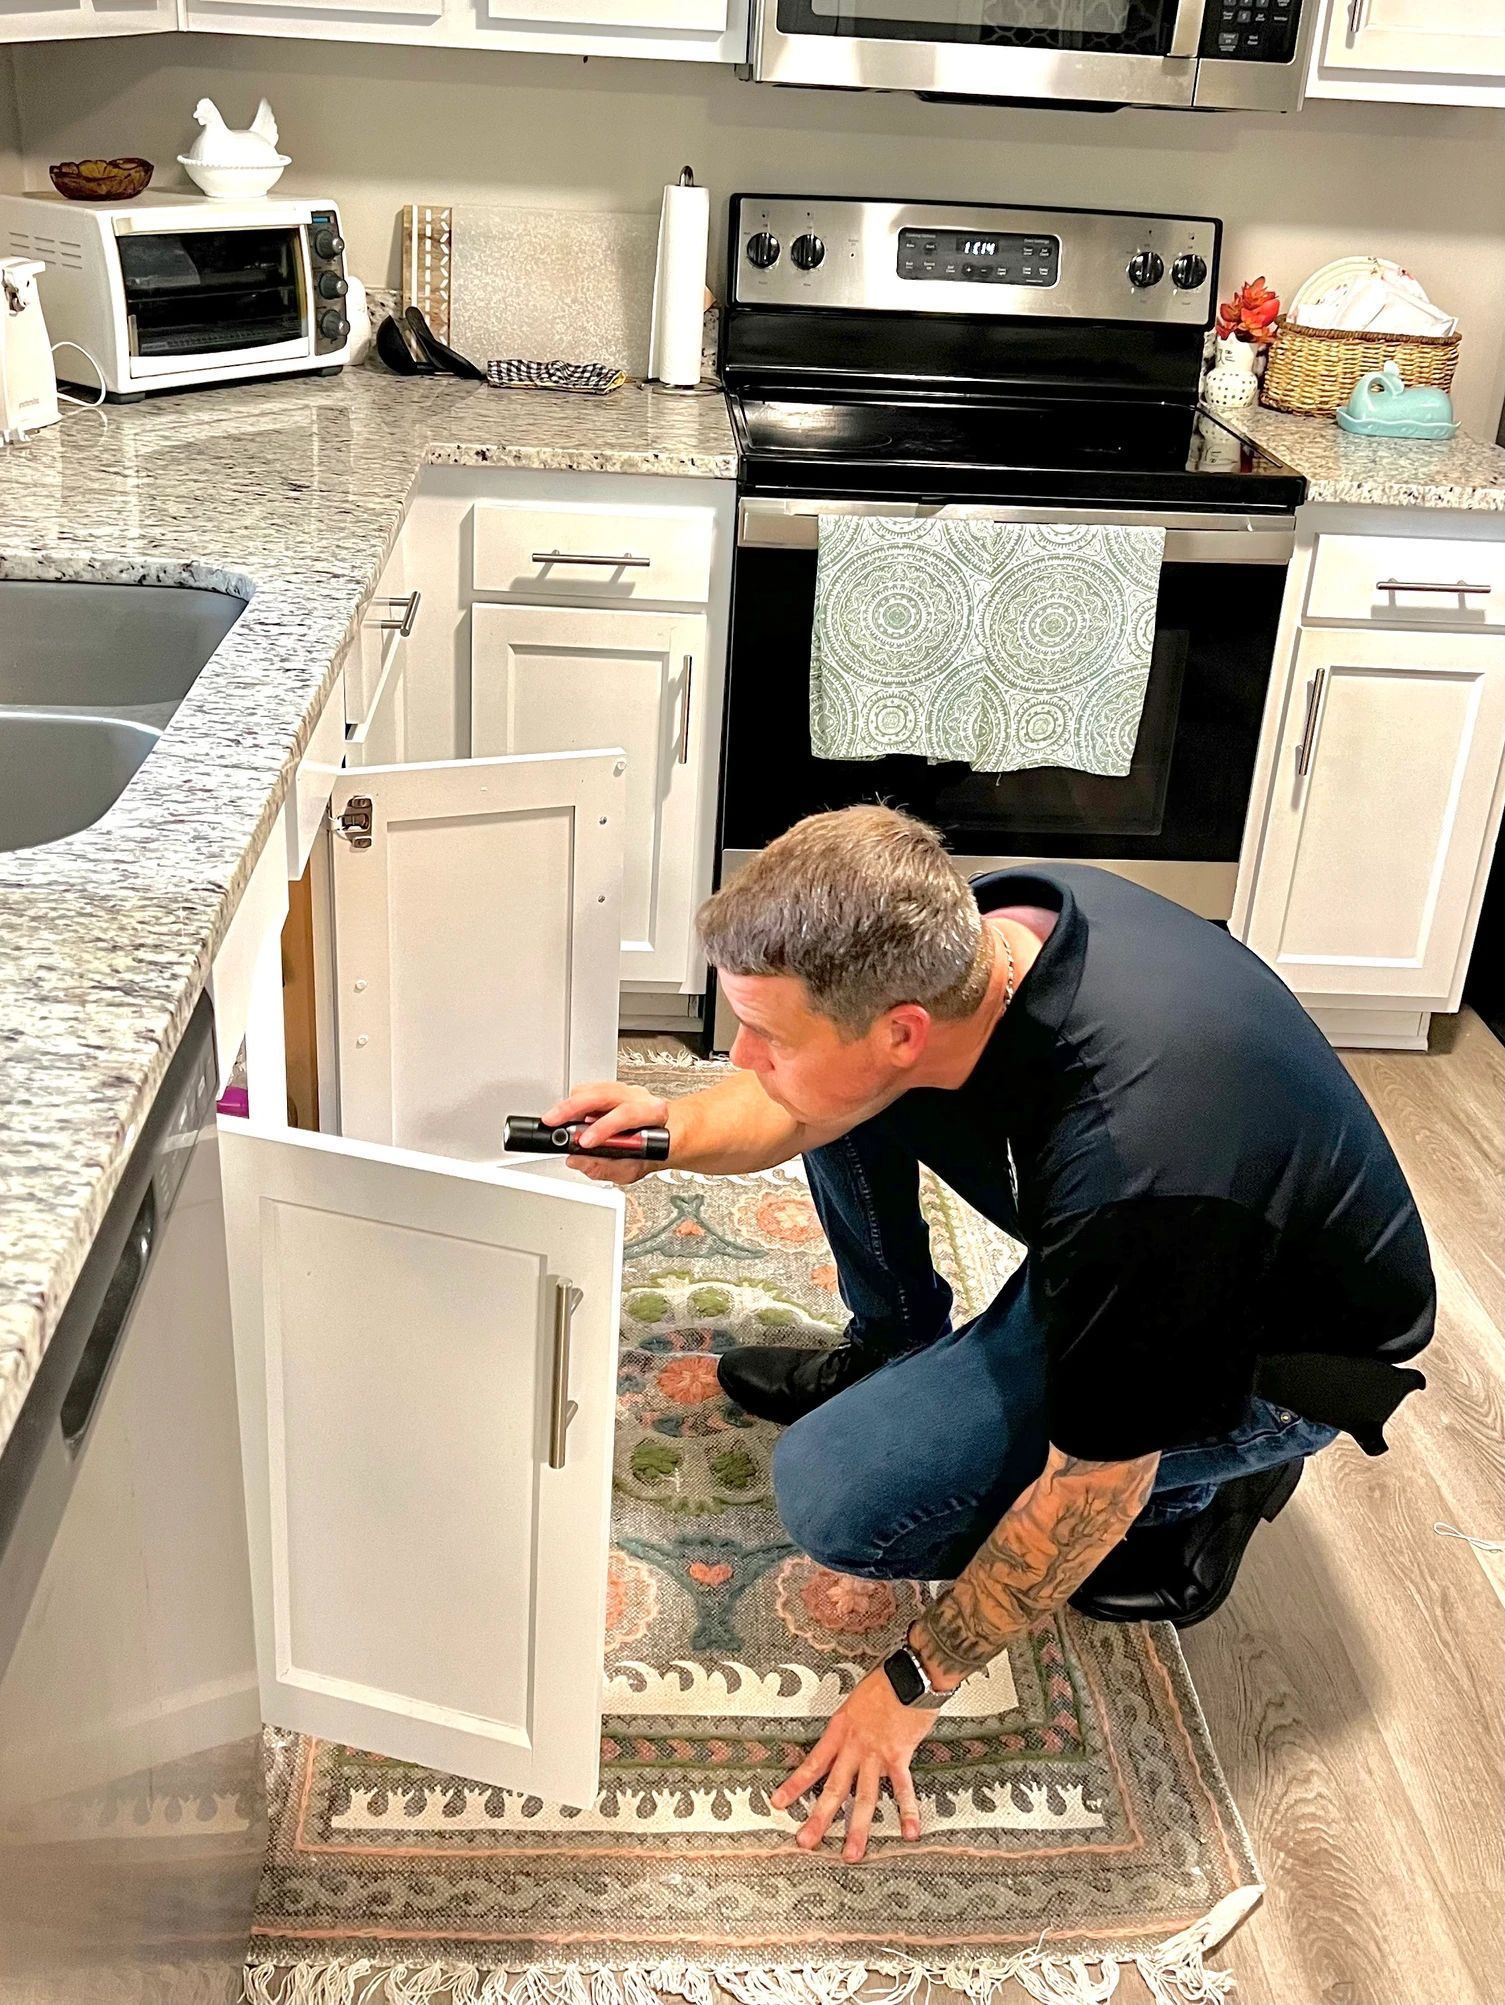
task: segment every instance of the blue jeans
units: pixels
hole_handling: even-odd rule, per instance
[[[806,1553],[836,1571],[869,1577],[948,1579],[960,1572],[1017,1497],[1038,1477],[1046,1459],[1044,1339],[1029,1296],[1026,1261],[987,1309],[959,1330],[950,1328],[951,1290],[935,1271],[918,1198],[918,1165],[923,1160],[981,1212],[1008,1231],[1019,1231],[1007,1170],[947,1113],[948,1096],[919,1090],[805,1161],[815,1206],[835,1256],[841,1293],[852,1316],[848,1340],[885,1360],[880,1367],[787,1429],[775,1448],[774,1477],[779,1510],[790,1536]],[[1164,1450],[1142,1525],[1172,1522],[1206,1508],[1219,1484],[1315,1452],[1335,1438],[1335,1430],[1253,1398],[1236,1428],[1220,1437]]]

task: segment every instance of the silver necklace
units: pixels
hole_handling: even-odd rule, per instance
[[[1006,983],[1005,994],[999,1020],[1009,1007],[1014,997],[1016,985],[1016,969],[1013,953],[1002,924],[999,925],[998,934],[1006,959]]]

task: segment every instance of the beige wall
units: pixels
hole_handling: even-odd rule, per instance
[[[25,150],[36,164],[81,153],[143,152],[160,163],[159,183],[173,185],[198,95],[213,94],[232,121],[246,122],[262,90],[272,99],[293,164],[285,184],[340,200],[357,270],[374,283],[396,276],[395,213],[406,200],[527,202],[583,208],[656,209],[659,188],[688,160],[719,199],[739,188],[1193,210],[1222,216],[1228,227],[1225,280],[1265,273],[1284,292],[1329,255],[1371,251],[1405,262],[1466,326],[1457,404],[1468,427],[1493,437],[1505,381],[1505,112],[1322,103],[1289,118],[1137,112],[1103,115],[925,104],[904,96],[771,90],[698,66],[177,35],[23,48],[15,53]],[[3,165],[5,94],[0,70],[0,161]]]
[[[0,47],[0,187],[13,187],[24,176],[19,111],[18,82],[13,50]]]

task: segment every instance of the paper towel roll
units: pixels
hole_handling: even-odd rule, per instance
[[[649,374],[656,380],[674,386],[691,387],[699,383],[710,214],[708,189],[692,184],[687,168],[682,183],[664,188],[655,277]]]

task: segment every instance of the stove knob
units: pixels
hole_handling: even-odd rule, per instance
[[[825,257],[825,246],[822,239],[813,232],[798,237],[792,245],[790,254],[798,269],[809,272],[819,266]]]
[[[320,334],[330,340],[342,339],[349,333],[349,321],[339,312],[330,308],[320,315],[318,324]]]
[[[345,278],[333,272],[327,271],[320,274],[316,283],[318,292],[324,299],[335,299],[344,297],[348,291],[348,284]]]
[[[1171,275],[1174,286],[1182,290],[1198,289],[1205,281],[1208,274],[1207,262],[1199,255],[1187,251],[1175,259],[1171,269]]]
[[[1162,280],[1165,269],[1163,259],[1154,250],[1144,249],[1134,253],[1127,266],[1127,275],[1132,285],[1140,289],[1152,287]]]
[[[781,248],[778,238],[765,229],[755,234],[749,239],[746,249],[746,254],[750,263],[759,270],[766,270],[778,260]]]
[[[333,228],[321,227],[313,235],[313,248],[316,255],[323,260],[331,260],[340,254],[346,246],[343,239]]]

